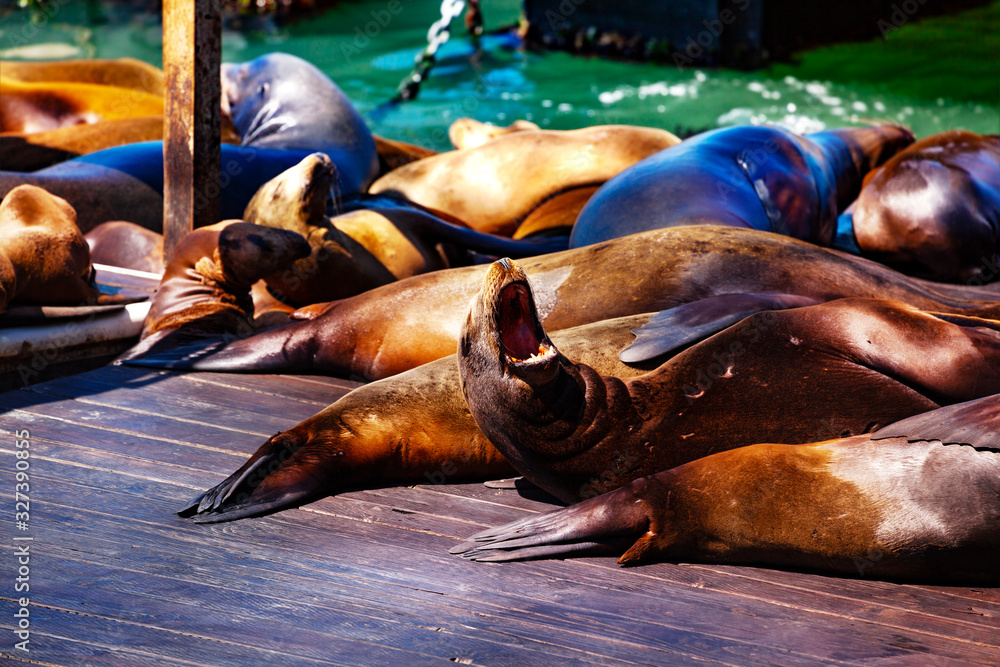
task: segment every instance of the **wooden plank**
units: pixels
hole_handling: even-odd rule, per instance
[[[214,541],[211,534],[220,529],[224,531],[224,539],[221,544],[217,544],[214,548],[225,550],[226,541],[232,539],[238,539],[238,535],[245,530],[250,530],[253,536],[252,542],[259,547],[269,541],[266,535],[275,524],[288,522],[295,523],[295,515],[301,515],[301,512],[292,512],[264,521],[241,522],[237,525],[230,524],[223,527],[199,527],[208,529],[208,534],[203,536],[199,533],[197,549],[203,549],[207,546],[206,542]],[[289,554],[281,555],[264,554],[269,559],[274,561],[285,558],[290,558],[301,561],[306,550],[312,551],[313,546],[307,546],[308,542],[305,538],[310,536],[314,538],[318,537],[320,544],[315,545],[318,561],[309,567],[318,569],[323,567],[324,557],[327,548],[321,544],[325,535],[324,531],[315,529],[317,518],[308,518],[300,526],[295,528],[296,542],[295,547]],[[645,618],[647,614],[654,613],[656,608],[663,606],[664,598],[670,599],[670,590],[661,592],[654,589],[654,594],[650,595],[645,604],[640,606],[633,600],[623,607],[614,608],[614,616],[628,618],[638,608],[646,607],[644,614],[640,613],[639,619]],[[596,582],[590,585],[606,589],[609,581],[624,577],[624,582],[633,582],[627,585],[626,591],[636,587],[635,571],[614,570],[609,572],[592,572],[591,576]],[[508,586],[508,580],[518,580],[513,574],[520,565],[507,565],[496,568],[485,567],[481,570],[473,570],[478,585],[482,583],[486,575],[492,574],[504,582],[503,587]],[[767,618],[773,615],[773,606],[753,604],[751,600],[740,600],[741,609],[742,613],[739,620],[744,621],[744,616],[749,614],[751,618]],[[359,560],[359,555],[354,547],[345,550],[344,541],[350,533],[354,531],[353,527],[339,522],[336,529],[338,549],[338,553],[351,553],[355,562]],[[911,639],[910,643],[917,647],[922,647],[937,655],[948,658],[946,647],[933,645],[943,643],[932,638],[930,642],[932,646],[927,646],[927,636],[918,634],[915,640]],[[789,628],[785,626],[801,617],[803,612],[797,608],[789,611],[779,612],[779,616],[786,616],[781,627],[780,637],[786,637],[789,633]],[[381,534],[379,539],[380,545],[374,546],[378,554],[368,556],[376,561],[375,568],[386,567],[384,563],[378,562],[377,555],[383,552],[395,540],[386,539],[387,535]],[[683,598],[698,597],[704,597],[706,587],[703,582],[701,587],[685,586],[681,588]],[[450,590],[456,581],[460,581],[461,577],[454,572],[443,578],[438,585],[444,590]],[[414,549],[414,543],[428,538],[421,538],[410,533],[405,536],[403,545],[393,545],[394,548]],[[465,565],[464,571],[468,574],[468,564],[445,556],[444,564],[450,569],[457,569],[460,573]],[[361,541],[361,547],[366,549],[370,548],[370,539],[368,535],[368,527],[361,526],[360,532],[352,537]],[[423,573],[422,582],[423,587],[434,585],[426,579],[428,572],[433,572],[435,568],[429,563],[416,568],[419,572]],[[851,637],[867,635],[869,633],[885,632],[885,628],[866,628],[862,632],[856,627],[849,632]],[[748,621],[750,627],[745,630],[747,636],[755,641],[760,641],[760,628],[754,629],[755,621]],[[292,529],[288,526],[276,526],[275,539],[286,539]],[[559,570],[566,564],[538,563],[536,564],[524,564],[533,568],[547,570],[553,567]],[[700,622],[707,623],[711,629],[718,625],[717,610]],[[705,608],[705,601],[696,602],[696,607],[691,609],[691,615],[685,617],[688,624],[698,612],[697,610]],[[856,624],[858,619],[846,617],[833,619],[834,624],[839,623]],[[532,602],[513,602],[514,607],[520,609],[539,604],[538,600]],[[815,632],[814,624],[807,623],[800,630],[804,636]],[[81,522],[85,525],[98,525],[103,519],[91,518]],[[958,655],[967,657],[976,653],[963,648],[959,651]],[[671,600],[669,606],[676,613],[676,607],[683,601]],[[142,508],[128,508],[125,516],[131,516]],[[608,604],[603,598],[597,609],[603,610]],[[121,501],[115,501],[110,509],[115,509],[122,506]],[[817,626],[822,627],[830,623],[832,619],[826,619]],[[418,558],[422,560],[423,556],[413,555],[406,560],[410,563],[412,558]],[[437,561],[438,556],[431,559],[438,564],[435,566],[439,569],[442,563]],[[623,593],[619,590],[614,592],[613,599],[618,597]],[[901,631],[906,632],[905,628],[898,628],[893,631],[898,635]],[[181,552],[190,553],[192,548],[181,548]],[[883,650],[896,650],[891,648],[894,644],[888,642],[889,648],[883,647]],[[390,578],[398,577],[398,573],[389,573]],[[723,625],[729,629],[734,625],[730,622]],[[374,574],[370,571],[365,573],[365,577],[370,577]],[[156,516],[151,516],[152,523],[156,522]],[[162,549],[164,545],[158,544],[156,549]],[[60,519],[60,525],[65,524],[65,519]],[[866,654],[871,656],[871,646]],[[367,558],[362,558],[362,562],[368,562]],[[870,643],[873,637],[866,637]],[[579,580],[577,576],[573,576],[573,580]],[[103,530],[97,532],[104,533],[109,531]],[[639,587],[643,585],[640,578]],[[713,592],[709,597],[717,595]],[[490,595],[496,595],[492,590]],[[951,657],[956,657],[953,651]],[[753,614],[748,610],[754,609]],[[894,641],[899,642],[898,636]],[[692,604],[689,600],[685,604]],[[989,632],[995,633],[994,629]],[[842,651],[846,649],[839,647]],[[845,643],[842,638],[841,643]],[[87,473],[90,471],[81,471]]]
[[[181,238],[194,228],[219,222],[221,115],[220,65],[221,61],[221,20],[218,0],[163,0],[163,58],[165,81],[164,142],[164,256],[168,262],[174,248]]]
[[[159,375],[147,381],[125,385],[94,380],[87,373],[60,379],[58,383],[51,382],[30,387],[27,391],[63,398],[71,398],[83,403],[99,406],[115,407],[130,411],[170,417],[175,419],[213,425],[223,423],[270,435],[293,426],[320,410],[317,404],[289,400],[283,404],[279,415],[272,404],[248,401],[244,392],[223,387],[213,387],[209,390],[168,375]],[[136,392],[138,386],[156,390]]]

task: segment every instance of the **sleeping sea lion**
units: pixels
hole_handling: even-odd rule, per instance
[[[665,470],[721,450],[765,442],[799,443],[867,433],[882,425],[945,405],[1000,392],[1000,321],[957,315],[931,314],[892,300],[848,298],[789,310],[759,312],[677,354],[651,373],[624,381],[603,375],[562,355],[545,334],[524,269],[507,259],[492,264],[465,322],[458,352],[464,394],[474,419],[491,441],[528,480],[569,503],[617,488],[634,479]]]
[[[118,59],[89,59],[42,61],[26,61],[0,60],[0,74],[5,79],[28,83],[56,83],[60,82],[96,84],[134,90],[160,97],[164,97],[164,74],[159,68],[134,58],[120,58]]]
[[[962,282],[988,280],[984,266],[997,264],[1000,241],[1000,135],[984,135],[958,130],[926,137],[899,153],[867,177],[856,203],[840,217],[843,224],[854,231],[858,246],[864,255],[909,273],[939,280]]]
[[[508,476],[513,469],[478,429],[462,397],[457,363],[452,355],[387,379],[360,386],[311,418],[268,439],[243,466],[218,485],[200,495],[179,512],[184,516],[194,516],[198,522],[226,521],[278,511],[353,488],[376,485],[447,481]],[[627,365],[618,360],[617,351],[630,340],[629,330],[643,324],[649,315],[636,315],[577,327],[553,333],[560,346],[610,375],[629,378],[647,371],[651,364]]]
[[[565,239],[518,241],[477,232],[445,220],[415,204],[385,196],[364,195],[337,202],[337,208],[344,212],[331,218],[326,215],[328,197],[335,179],[334,165],[326,155],[317,152],[262,186],[244,211],[243,219],[249,222],[294,231],[308,239],[313,249],[310,257],[300,260],[290,269],[267,279],[268,286],[293,304],[306,305],[349,297],[396,280],[431,271],[470,263],[467,251],[519,257],[566,249]]]
[[[476,148],[447,152],[406,165],[377,180],[370,188],[370,193],[395,193],[430,209],[443,212],[464,222],[477,231],[510,236],[525,217],[548,200],[580,188],[595,187],[637,162],[679,142],[678,138],[665,130],[626,126],[597,126],[573,131],[523,131],[499,137]],[[574,209],[564,215],[571,225],[579,209]]]
[[[448,136],[453,146],[459,150],[478,147],[498,137],[517,132],[541,129],[536,123],[520,119],[516,120],[510,125],[506,127],[500,127],[485,123],[469,118],[460,118],[452,123],[449,127]]]
[[[592,246],[522,260],[531,279],[542,320],[550,331],[604,319],[674,307],[712,297],[774,293],[790,294],[822,301],[851,296],[885,298],[905,302],[922,309],[996,318],[1000,317],[1000,303],[964,301],[948,297],[875,262],[770,233],[730,227],[690,226],[651,231]],[[194,370],[261,372],[315,372],[372,380],[386,377],[454,353],[470,299],[478,292],[489,267],[473,266],[434,272],[399,281],[314,309],[314,319],[297,322],[228,344],[209,341],[127,362],[131,364]]]
[[[20,82],[0,75],[0,132],[31,133],[105,120],[147,116],[162,115],[164,102],[162,97],[138,90],[96,84],[68,82],[48,83]]]
[[[97,287],[87,244],[75,223],[76,213],[66,201],[34,186],[24,185],[10,191],[0,203],[0,313],[4,312],[11,302],[41,305],[85,305],[122,303],[112,295],[102,295]]]
[[[162,274],[165,268],[163,250],[163,236],[133,223],[122,221],[109,221],[99,225],[84,235],[90,252],[91,260],[96,263],[152,273]]]
[[[626,170],[602,186],[581,211],[571,234],[571,247],[578,247],[649,229],[692,224],[723,224],[775,232],[829,247],[835,241],[837,217],[857,196],[865,173],[914,141],[911,131],[893,124],[868,127],[835,129],[802,136],[778,127],[749,126],[725,128],[699,134]]]
[[[296,260],[308,254],[310,248],[304,238],[292,232],[264,227],[237,220],[231,220],[195,230],[182,239],[165,271],[142,329],[140,344],[132,350],[157,349],[158,345],[171,345],[173,340],[203,333],[224,331],[231,335],[248,335],[255,329],[253,301],[250,294],[251,286],[266,275],[283,270]]]
[[[378,161],[374,143],[364,121],[336,85],[312,65],[291,55],[274,53],[240,65],[225,65],[222,69],[223,106],[241,137],[242,146],[222,145],[220,183],[204,185],[205,189],[219,189],[221,218],[239,218],[258,187],[316,151],[328,154],[337,166],[338,191],[345,194],[363,190],[377,173]],[[30,174],[0,171],[0,197],[15,186],[26,182],[37,185],[66,199],[77,209],[79,225],[84,232],[107,220],[129,220],[160,233],[162,229],[163,153],[161,141],[126,145],[95,152]]]
[[[758,444],[717,453],[631,483],[568,508],[534,516],[477,534],[451,551],[471,560],[502,561],[608,551],[623,553],[618,562],[627,566],[656,559],[758,564],[822,570],[857,576],[956,583],[999,584],[1000,576],[994,557],[1000,545],[1000,396],[995,395],[934,410],[899,421],[876,432],[807,445]]]

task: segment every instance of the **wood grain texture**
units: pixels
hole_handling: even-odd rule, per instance
[[[166,91],[164,118],[164,256],[168,261],[178,241],[194,228],[211,225],[219,221],[221,118],[221,88],[220,75],[221,53],[221,21],[219,0],[163,0],[163,59]]]
[[[422,484],[348,492],[270,517],[199,526],[173,514],[188,499],[227,476],[275,430],[287,427],[349,391],[356,383],[314,376],[267,376],[149,371],[124,367],[107,367],[0,395],[0,489],[14,488],[14,430],[30,430],[31,523],[32,549],[31,659],[51,665],[442,664],[515,665],[533,664],[648,665],[983,664],[1000,663],[1000,596],[997,589],[921,586],[746,567],[663,563],[623,570],[610,557],[500,564],[471,563],[448,555],[447,549],[478,530],[552,507],[539,492],[474,484]],[[12,545],[13,521],[0,520],[0,540]],[[16,604],[12,590],[0,590],[4,608]],[[0,614],[0,632],[10,633],[12,619]],[[3,658],[20,658],[7,643],[0,645]]]

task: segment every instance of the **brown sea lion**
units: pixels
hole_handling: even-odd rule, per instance
[[[395,193],[429,208],[449,214],[479,231],[510,236],[525,217],[546,200],[577,188],[599,185],[633,164],[679,142],[678,138],[664,130],[626,126],[597,126],[573,131],[523,131],[499,137],[477,148],[448,152],[406,165],[377,180],[368,191],[372,193]]]
[[[89,59],[46,61],[22,61],[4,60],[0,61],[0,76],[6,79],[29,83],[45,83],[64,82],[96,84],[134,90],[161,97],[164,97],[164,74],[159,68],[133,58],[122,58],[118,59]]]
[[[500,127],[485,123],[469,118],[460,118],[452,123],[449,127],[448,136],[452,144],[456,149],[460,150],[478,147],[498,137],[522,131],[542,129],[536,124],[526,120],[518,119],[506,127]]]
[[[485,437],[473,421],[461,393],[458,367],[453,355],[387,379],[363,385],[309,419],[268,439],[238,471],[188,504],[180,513],[202,522],[224,521],[278,511],[350,489],[379,484],[452,481],[509,475],[513,469]],[[618,359],[617,352],[631,337],[628,330],[642,325],[649,315],[635,315],[554,332],[553,337],[563,349],[570,350],[604,372],[622,378],[644,373],[650,365],[628,366]]]
[[[1000,241],[1000,135],[981,135],[959,130],[934,135],[921,140],[899,153],[867,177],[857,201],[841,218],[852,231],[863,254],[908,273],[938,280],[961,282],[988,280],[984,266],[997,264]]]
[[[805,445],[758,444],[717,453],[631,483],[568,508],[534,516],[480,533],[451,551],[471,560],[498,561],[557,556],[600,550],[622,554],[618,563],[629,565],[654,560],[760,564],[831,571],[854,576],[945,582],[1000,583],[994,556],[1000,547],[1000,396],[996,395],[919,414],[886,427],[876,433]]]
[[[674,307],[715,296],[782,293],[824,301],[849,296],[885,298],[909,303],[921,309],[1000,318],[1000,303],[962,301],[941,295],[924,285],[877,263],[766,232],[728,227],[691,226],[651,231],[588,247],[532,258],[522,262],[530,276],[543,322],[552,331],[599,320]],[[321,307],[322,314],[308,321],[297,322],[232,343],[202,343],[129,361],[133,364],[196,370],[260,372],[313,372],[368,379],[381,379],[454,352],[470,299],[478,292],[489,267],[473,266],[429,273],[399,281]]]
[[[295,260],[309,254],[308,244],[300,235],[287,231],[268,228],[237,220],[231,220],[195,230],[183,238],[167,266],[144,324],[138,349],[155,349],[157,345],[174,338],[222,331],[237,335],[247,335],[255,329],[253,301],[250,294],[251,286],[264,276],[283,270]]]
[[[162,274],[165,269],[163,250],[163,236],[133,223],[122,221],[110,221],[97,226],[84,236],[90,251],[91,260],[96,263],[152,273]]]
[[[467,251],[522,257],[565,248],[565,240],[518,242],[473,231],[462,225],[443,220],[435,214],[416,205],[384,196],[365,196],[337,203],[341,209],[351,205],[355,210],[327,217],[327,200],[335,179],[334,165],[326,155],[316,152],[262,186],[244,211],[243,219],[258,224],[295,231],[308,239],[313,249],[310,257],[300,260],[289,270],[268,278],[268,286],[291,303],[305,305],[349,297],[396,280],[431,271],[469,263]]]
[[[578,247],[649,229],[692,224],[722,224],[771,231],[826,246],[834,244],[838,216],[856,197],[866,173],[914,141],[911,131],[891,124],[869,127],[836,129],[800,136],[779,127],[747,126],[724,128],[699,134],[626,170],[603,185],[581,211],[572,232],[571,247]]]
[[[288,54],[273,53],[239,65],[225,64],[221,72],[224,104],[241,138],[241,146],[222,144],[219,183],[204,184],[205,192],[218,188],[221,218],[239,218],[259,187],[316,150],[328,154],[337,166],[338,189],[342,194],[363,191],[378,172],[378,158],[371,135],[359,113],[330,79],[309,63]],[[89,154],[31,173],[0,171],[0,196],[18,184],[35,184],[66,199],[77,209],[80,228],[85,232],[104,221],[125,219],[156,231],[162,231],[163,143],[154,141],[119,146]]]
[[[26,185],[13,189],[0,203],[0,313],[13,301],[24,304],[57,305],[109,304],[117,301],[109,295],[101,295],[97,287],[87,244],[76,225],[76,212],[66,201],[34,186]]]
[[[799,443],[872,432],[876,427],[944,405],[1000,392],[1000,321],[952,315],[934,315],[895,301],[849,298],[789,310],[760,312],[683,351],[647,375],[622,381],[566,359],[546,336],[524,271],[514,262],[502,260],[491,265],[480,292],[472,302],[458,348],[463,390],[475,422],[524,477],[562,500],[571,502],[617,488],[628,482],[722,450],[763,442]]]
[[[162,115],[164,102],[162,97],[137,90],[96,84],[64,82],[50,83],[28,83],[0,77],[0,132],[13,132],[32,133],[103,120]]]
[[[379,177],[383,176],[391,171],[404,165],[427,157],[431,157],[438,154],[436,151],[405,142],[385,138],[372,134],[379,158]]]

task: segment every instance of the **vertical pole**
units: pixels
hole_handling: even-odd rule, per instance
[[[179,240],[194,228],[216,223],[219,219],[221,21],[218,0],[163,0],[163,58],[166,94],[164,116],[164,252],[168,261]]]

